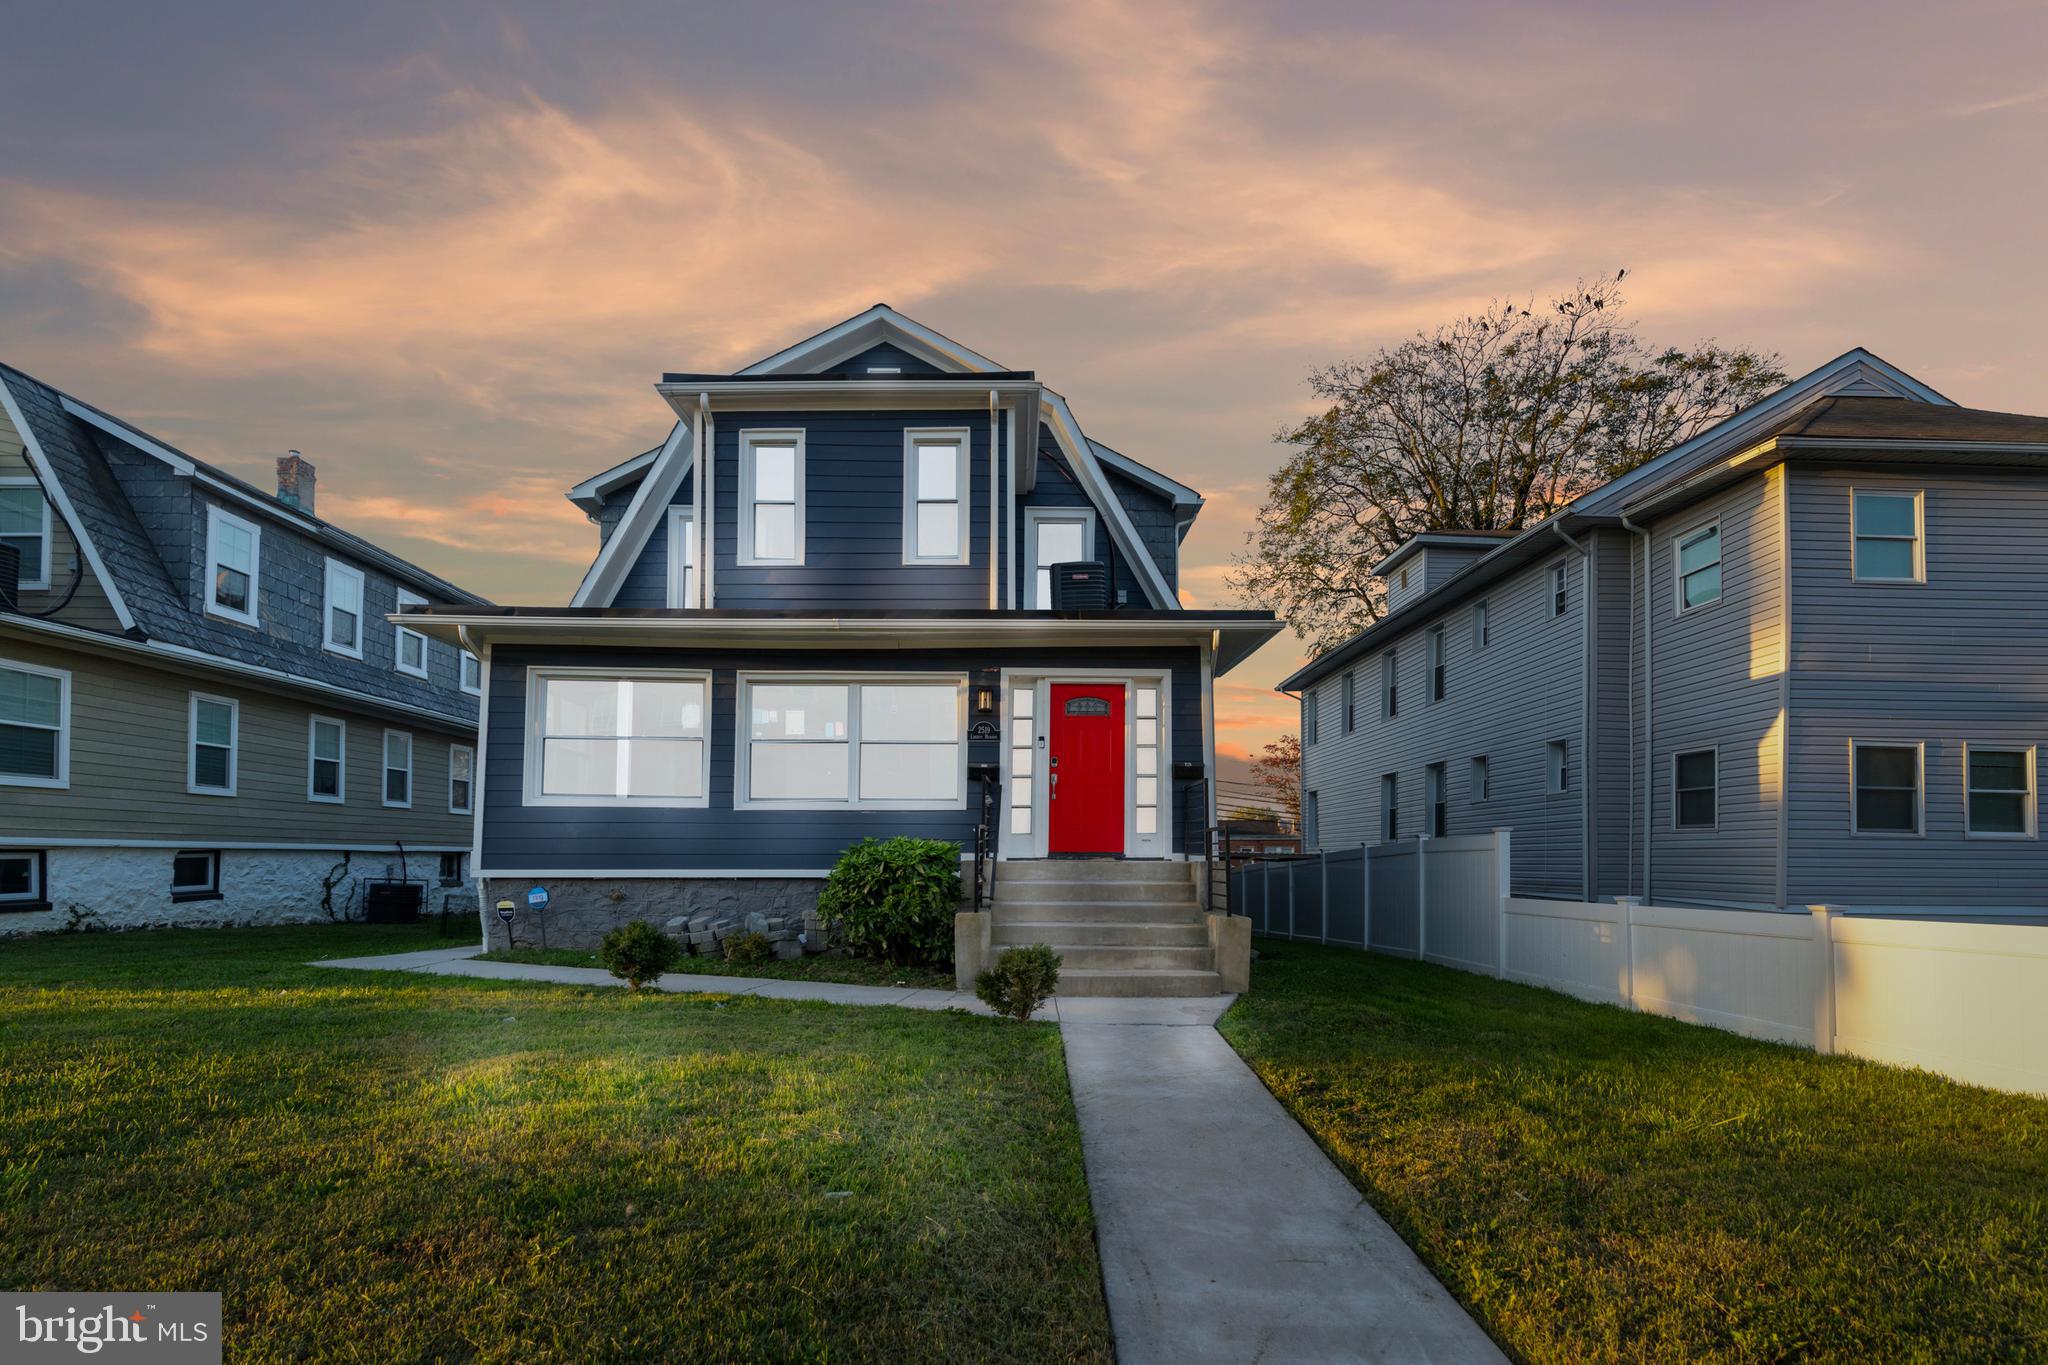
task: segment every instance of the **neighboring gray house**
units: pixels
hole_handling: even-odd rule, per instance
[[[1511,828],[1516,894],[1594,900],[1624,895],[1701,906],[2032,913],[2048,910],[2048,858],[2037,834],[2037,751],[2048,722],[2048,419],[1965,409],[1858,349],[1515,536],[1433,534],[1416,537],[1378,567],[1390,581],[1389,615],[1280,684],[1302,696],[1304,818],[1311,848]]]
[[[362,916],[372,883],[409,880],[434,909],[451,893],[474,905],[466,862],[472,835],[479,666],[474,658],[385,619],[405,604],[484,604],[482,600],[316,517],[314,469],[295,453],[279,461],[280,491],[273,497],[25,374],[0,364],[0,935],[78,926],[197,925]]]

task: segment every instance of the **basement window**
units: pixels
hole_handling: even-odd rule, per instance
[[[172,860],[172,901],[179,902],[221,898],[218,851],[188,851],[179,851]]]
[[[8,850],[0,853],[0,912],[21,912],[49,909],[45,888],[45,854],[39,850]]]

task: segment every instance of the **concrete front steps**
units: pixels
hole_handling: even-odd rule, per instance
[[[1060,996],[1206,996],[1224,993],[1206,917],[1197,900],[1192,870],[1187,863],[1135,862],[1108,859],[1002,863],[996,877],[989,942],[992,956],[1008,947],[1040,943],[1050,945],[1061,959]]]

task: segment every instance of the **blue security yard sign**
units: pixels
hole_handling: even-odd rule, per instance
[[[533,886],[527,894],[527,902],[530,908],[536,911],[544,911],[550,903],[550,894],[543,886]]]

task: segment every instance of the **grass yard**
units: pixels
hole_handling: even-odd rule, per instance
[[[705,956],[682,957],[670,970],[674,973],[753,977],[923,989],[954,990],[956,977],[950,968],[896,967],[871,959],[811,955],[803,958],[743,964]],[[595,950],[518,948],[481,954],[477,960],[559,966],[604,968],[603,962]]]
[[[2048,1100],[2000,1094],[1858,1060],[1813,1054],[1411,961],[1261,939],[1252,987],[1221,1023],[1226,1038],[1507,1350],[1525,1360],[2048,1360]]]
[[[0,1285],[15,1288],[222,1290],[229,1360],[1109,1360],[1111,1348],[1080,1148],[1057,1031],[972,1016],[307,968],[310,959],[442,946],[429,929],[338,927],[48,937],[0,944]]]

